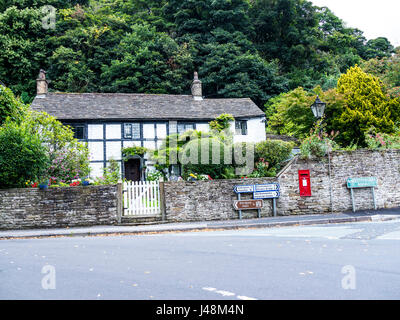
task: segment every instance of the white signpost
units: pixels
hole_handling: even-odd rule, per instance
[[[276,199],[280,197],[280,187],[279,183],[268,183],[270,184],[250,185],[234,186],[234,190],[237,195],[239,202],[241,199],[241,193],[253,193],[253,199],[255,200],[272,199],[273,203],[273,213],[276,218]],[[242,219],[242,210],[236,208],[239,212],[239,218]],[[258,218],[260,218],[260,209],[258,209]]]
[[[275,199],[280,197],[280,192],[278,191],[263,191],[261,192],[254,192],[254,194],[253,198],[256,199]]]
[[[234,190],[236,194],[245,193],[253,193],[254,191],[254,187],[256,186],[252,185],[245,185],[241,186],[235,186]]]

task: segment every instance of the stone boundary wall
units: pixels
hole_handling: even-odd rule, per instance
[[[61,188],[50,188],[46,190],[32,189],[14,189],[0,190],[0,229],[16,229],[39,228],[64,227],[101,225],[112,225],[118,223],[119,205],[118,186],[112,185],[110,186],[96,186]]]
[[[238,219],[238,212],[233,209],[233,201],[237,199],[236,195],[233,191],[234,185],[257,184],[278,181],[281,187],[281,198],[277,200],[277,215],[286,215],[321,214],[335,212],[342,212],[352,210],[350,191],[347,187],[346,182],[347,178],[366,177],[376,177],[379,185],[375,189],[377,208],[389,208],[400,207],[400,150],[376,151],[358,150],[352,152],[338,151],[330,154],[330,171],[328,158],[304,160],[297,157],[290,162],[288,166],[281,171],[276,178],[202,181],[194,182],[164,182],[165,206],[165,216],[168,221],[192,221]],[[357,210],[373,209],[373,201],[371,189],[354,189],[354,197]],[[298,170],[310,170],[312,197],[300,197],[299,191]],[[261,213],[261,217],[272,216],[272,200],[264,200],[264,208]],[[257,217],[257,211],[243,211],[243,218]],[[247,194],[241,198],[251,198],[252,194]]]
[[[276,181],[276,178],[262,178],[258,179],[246,179],[218,180],[189,182],[185,181],[175,182],[164,182],[164,196],[165,216],[167,221],[201,221],[238,219],[238,211],[233,210],[233,201],[237,200],[237,196],[233,191],[234,185],[253,184],[262,184]],[[261,211],[261,217],[271,216],[272,211],[272,201],[264,201],[264,207]],[[251,211],[243,211],[243,218],[257,217],[257,210]],[[252,194],[241,194],[241,200],[252,199]]]

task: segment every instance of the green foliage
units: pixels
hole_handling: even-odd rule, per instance
[[[11,90],[1,85],[0,86],[0,127],[4,123],[7,118],[9,118],[14,121],[20,121],[22,117],[23,112],[25,111],[26,107],[20,100],[16,98]]]
[[[185,44],[179,45],[169,36],[165,33],[157,32],[155,27],[151,27],[146,25],[134,25],[131,32],[125,36],[117,47],[118,57],[112,61],[110,66],[104,66],[102,76],[104,82],[110,84],[103,86],[105,90],[116,92],[162,93],[183,93],[189,86],[190,74],[193,69],[192,62],[192,58]]]
[[[52,177],[58,181],[66,182],[70,182],[75,179],[89,175],[89,152],[87,146],[74,138],[74,133],[70,127],[64,125],[54,117],[43,112],[27,111],[24,121],[30,129],[32,133],[40,132],[40,137],[46,146],[47,154],[51,164],[46,171],[47,177]]]
[[[28,180],[34,181],[40,178],[44,175],[49,163],[45,146],[42,143],[41,137],[36,133],[32,133],[29,127],[24,124],[18,124],[7,120],[6,122],[0,129],[0,188],[25,187],[25,182]]]
[[[118,162],[114,159],[110,159],[108,165],[108,166],[103,169],[103,176],[95,179],[94,185],[114,185],[118,183],[121,178],[120,170],[120,166]]]
[[[395,54],[388,57],[384,57],[380,59],[375,58],[365,61],[360,64],[360,67],[364,72],[369,73],[381,79],[390,93],[392,91],[396,92],[396,88],[400,87],[400,48],[397,48]],[[396,97],[400,96],[395,94],[394,96]]]
[[[44,62],[49,54],[49,49],[46,43],[46,31],[42,26],[42,20],[43,14],[39,8],[25,7],[18,8],[11,5],[15,4],[10,2],[10,6],[4,10],[0,10],[0,79],[4,81],[8,87],[18,94],[25,92],[33,93],[35,89],[35,80],[40,69],[45,66]],[[49,29],[47,34],[52,33]]]
[[[71,141],[68,145],[61,149],[54,150],[50,155],[49,154],[51,163],[45,173],[46,177],[50,177],[58,182],[65,183],[69,183],[73,180],[88,176],[90,171],[89,164],[89,151],[87,147],[81,143],[75,140],[76,141]]]
[[[266,107],[266,113],[268,120],[268,129],[277,134],[282,135],[296,136],[296,137],[301,138],[305,137],[309,132],[314,122],[314,117],[311,111],[310,107],[313,102],[314,96],[300,87],[287,93],[283,93],[276,97],[271,99]]]
[[[188,177],[190,173],[194,173],[197,175],[208,175],[215,179],[221,179],[225,173],[225,170],[229,165],[224,164],[226,145],[218,139],[214,137],[209,138],[203,138],[190,141],[183,146],[180,153],[179,152],[180,163],[182,163],[183,173],[184,179]]]
[[[210,122],[209,123],[210,128],[218,132],[221,132],[227,129],[229,129],[230,125],[230,122],[235,120],[233,116],[230,114],[221,114],[214,120]]]
[[[327,103],[325,111],[325,118],[328,131],[337,130],[337,126],[336,119],[341,115],[344,104],[342,95],[335,89],[327,90],[324,93],[320,87],[316,87],[312,92],[304,90],[303,88],[298,88],[289,92],[280,95],[270,100],[266,107],[266,115],[268,119],[268,129],[273,133],[283,135],[294,136],[298,138],[303,139],[308,136],[310,131],[313,127],[315,122],[314,116],[311,110],[311,106],[314,102],[317,94],[320,99]]]
[[[19,153],[22,147],[21,157],[10,158],[10,164],[0,166],[0,175],[7,176],[10,181],[10,185],[20,186],[24,186],[23,181],[29,180],[33,181],[40,178],[47,179],[51,178],[55,181],[65,183],[77,178],[89,175],[89,152],[86,146],[74,138],[74,134],[70,127],[64,125],[53,117],[43,112],[35,112],[27,108],[20,100],[15,98],[11,90],[1,86],[0,89],[0,109],[3,117],[8,117],[2,128],[4,134],[8,134],[11,140],[3,145],[6,146],[15,146],[15,152]],[[15,166],[15,172],[12,173],[12,180],[9,172],[11,172],[9,166]],[[15,165],[14,159],[25,163]],[[31,164],[32,170],[25,169]],[[8,148],[3,148],[4,152],[9,152]],[[45,161],[42,156],[42,151],[45,155]],[[40,142],[41,149],[36,144]],[[29,135],[33,138],[28,139]],[[21,168],[24,168],[25,174]]]
[[[338,145],[334,140],[337,136],[338,133],[332,132],[328,135],[324,130],[320,130],[319,126],[317,125],[314,130],[312,130],[309,136],[305,139],[303,141],[300,147],[300,152],[301,156],[305,158],[309,158],[313,156],[320,158],[324,157],[327,153],[333,150],[338,149]]]
[[[251,98],[256,104],[261,105],[274,96],[287,89],[287,79],[281,75],[277,61],[268,62],[262,58],[256,53],[245,51],[238,46],[232,43],[224,44],[215,43],[206,45],[204,51],[206,53],[203,64],[199,69],[199,73],[202,78],[205,93],[207,92],[206,97],[247,98]]]
[[[130,157],[137,156],[144,156],[149,150],[146,148],[144,147],[135,146],[131,147],[127,147],[122,149],[122,152],[123,158],[126,162]]]
[[[289,159],[291,153],[294,146],[292,142],[287,142],[279,140],[268,140],[257,143],[255,146],[255,160],[262,165],[267,163],[269,168],[273,168],[277,170],[281,168],[282,163]]]
[[[378,58],[390,60],[393,47],[387,39],[379,38],[367,41],[360,30],[346,27],[345,23],[328,9],[315,6],[310,1],[296,0],[134,0],[46,0],[4,0],[0,4],[0,79],[26,102],[31,101],[35,94],[35,80],[40,68],[47,69],[52,90],[71,92],[127,92],[180,94],[189,93],[193,71],[198,70],[203,82],[205,96],[217,98],[250,98],[261,107],[272,97],[301,86],[306,89],[312,89],[319,85],[325,90],[333,89],[340,74],[364,59]],[[45,14],[40,8],[45,5],[51,5],[57,8],[56,29],[44,29],[41,22]],[[388,81],[395,83],[400,82],[396,68],[386,74]]]
[[[365,51],[363,55],[364,60],[365,59],[371,59],[375,58],[380,59],[386,57],[390,57],[393,52],[394,54],[394,47],[393,47],[388,39],[383,37],[379,37],[379,38],[369,40],[366,45]]]
[[[400,149],[400,136],[397,134],[399,133],[390,135],[385,133],[380,133],[375,131],[375,128],[372,128],[365,133],[365,141],[368,149],[374,150],[395,149]]]
[[[162,178],[163,178],[164,175],[159,171],[149,171],[151,172],[147,172],[146,177],[146,181],[158,181]]]
[[[338,125],[341,130],[341,139],[347,144],[357,144],[361,146],[365,146],[364,135],[371,127],[375,127],[379,132],[386,133],[393,133],[395,122],[399,114],[399,109],[400,105],[398,100],[390,99],[385,95],[382,82],[377,77],[365,73],[357,66],[349,69],[347,73],[342,75],[338,82],[338,92],[343,94],[345,106],[341,115],[338,119]]]

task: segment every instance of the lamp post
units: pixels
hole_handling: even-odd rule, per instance
[[[311,106],[311,109],[314,115],[314,116],[317,120],[317,121],[323,118],[326,106],[326,103],[325,103],[320,100],[318,94],[317,97],[315,101]],[[321,135],[322,131],[322,126],[321,126],[319,134]]]
[[[311,107],[312,111],[314,115],[317,120],[321,119],[323,117],[326,106],[326,103],[325,103],[320,100],[318,94],[317,97],[315,101]]]

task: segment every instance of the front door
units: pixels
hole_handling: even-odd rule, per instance
[[[128,161],[124,162],[125,176],[125,178],[129,181],[140,181],[140,169],[141,163],[140,159],[129,159]]]

